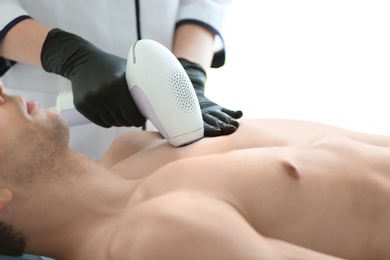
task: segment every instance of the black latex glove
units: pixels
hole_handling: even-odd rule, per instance
[[[227,135],[235,132],[239,125],[237,119],[241,118],[243,114],[241,110],[234,111],[224,108],[208,99],[204,94],[205,83],[207,78],[206,73],[200,65],[187,60],[182,58],[178,58],[188,75],[192,83],[196,93],[201,108],[204,125],[204,135],[210,137],[214,136]]]
[[[146,120],[140,113],[130,94],[125,77],[126,67],[127,63],[126,59],[104,52],[91,43],[76,35],[57,29],[53,29],[49,32],[42,48],[41,57],[42,66],[46,71],[55,73],[67,78],[71,81],[73,95],[75,108],[88,119],[94,123],[103,127],[120,126],[140,126],[144,124]]]

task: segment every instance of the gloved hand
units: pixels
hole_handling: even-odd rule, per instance
[[[243,114],[241,110],[233,111],[222,107],[208,99],[204,94],[205,83],[207,78],[206,73],[200,65],[187,60],[182,58],[178,58],[179,62],[181,63],[188,75],[192,83],[196,93],[201,108],[204,125],[204,135],[210,137],[214,136],[227,135],[235,132],[239,125],[237,119],[241,118]]]
[[[132,98],[126,82],[125,75],[127,63],[126,59],[102,51],[91,43],[76,35],[61,30],[56,28],[49,32],[42,48],[41,57],[42,66],[46,71],[55,73],[69,79],[71,82],[75,108],[88,119],[94,123],[103,127],[120,126],[140,126],[144,124],[146,120],[140,113]]]

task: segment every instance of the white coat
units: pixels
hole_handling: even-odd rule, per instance
[[[150,39],[160,42],[171,50],[175,26],[178,21],[189,20],[199,22],[215,32],[219,37],[225,10],[231,1],[225,0],[114,0],[0,0],[0,40],[18,20],[28,16],[43,24],[55,28],[59,28],[78,35],[92,42],[104,51],[126,58],[130,47],[137,39],[137,25],[136,2],[139,2],[140,9],[140,31],[142,39]],[[56,97],[60,91],[70,90],[70,81],[60,76],[46,72],[42,69],[23,64],[17,63],[0,79],[8,92],[22,94],[29,98],[36,99],[41,107],[51,107],[55,105]],[[126,131],[135,130],[140,128],[132,128],[114,127],[107,129],[90,124],[82,126],[72,127],[71,132],[70,146],[74,149],[87,154],[94,159],[99,158],[118,135]],[[224,47],[220,44],[216,49]]]

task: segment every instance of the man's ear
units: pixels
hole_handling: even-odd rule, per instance
[[[12,199],[13,196],[11,191],[9,189],[5,188],[0,188],[0,212],[4,210],[5,208],[9,203]]]

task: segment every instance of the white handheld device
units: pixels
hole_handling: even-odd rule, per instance
[[[196,141],[203,138],[204,132],[203,121],[200,106],[190,80],[187,74],[182,66],[175,56],[164,46],[152,40],[140,40],[133,44],[129,51],[127,63],[126,78],[129,89],[133,99],[142,115],[151,121],[151,122],[169,143],[176,147],[182,146]],[[57,109],[65,118],[70,126],[85,124],[90,122],[74,108],[73,101],[73,97],[71,92],[60,93],[57,99]]]

